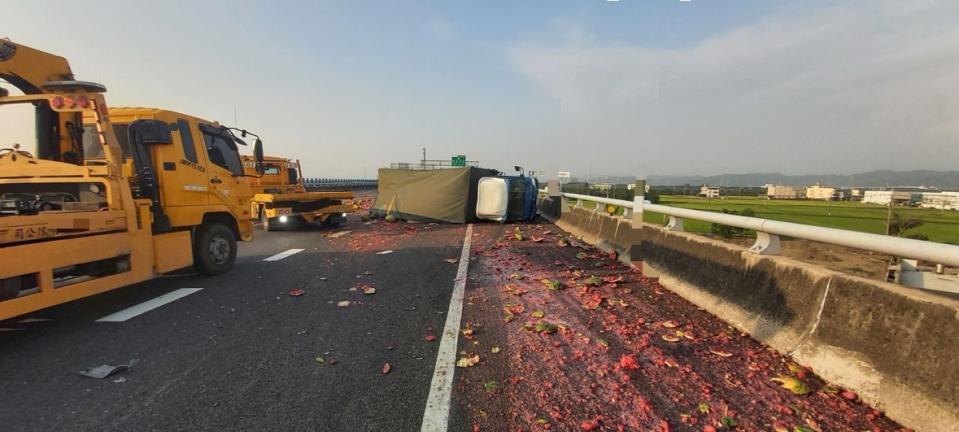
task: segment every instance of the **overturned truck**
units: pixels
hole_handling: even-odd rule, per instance
[[[495,170],[472,167],[430,170],[380,169],[378,173],[378,195],[371,211],[374,216],[382,217],[389,216],[405,220],[431,222],[464,223],[476,220],[476,209],[479,181],[484,177],[496,176],[500,173]]]

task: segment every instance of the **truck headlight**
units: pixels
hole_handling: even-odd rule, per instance
[[[288,221],[288,217],[285,215],[280,215],[278,219],[280,223],[285,223]]]

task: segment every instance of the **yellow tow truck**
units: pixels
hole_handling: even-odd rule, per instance
[[[0,80],[0,114],[0,320],[126,286],[192,265],[200,273],[213,275],[229,270],[236,258],[237,240],[252,241],[253,229],[250,211],[251,192],[232,130],[216,123],[169,111],[145,108],[108,110],[103,85],[75,80],[67,59],[6,40],[0,40]],[[256,140],[253,161],[262,161],[262,142]],[[23,95],[12,95],[5,84],[15,86]]]
[[[306,223],[310,224],[319,222],[324,226],[336,226],[344,221],[347,213],[355,212],[357,207],[353,201],[354,197],[353,191],[307,191],[303,178],[299,160],[270,156],[265,157],[261,164],[263,173],[261,176],[253,176],[258,162],[252,157],[244,155],[244,165],[247,170],[249,180],[255,192],[251,209],[254,218],[259,220],[265,230],[270,231],[279,228],[289,228]]]

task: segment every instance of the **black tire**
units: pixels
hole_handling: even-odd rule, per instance
[[[201,274],[212,275],[223,273],[231,268],[237,255],[237,240],[233,230],[221,223],[213,222],[200,226],[195,233],[193,249],[194,263],[194,269]]]
[[[271,224],[270,219],[266,214],[266,208],[262,204],[259,208],[259,219],[261,224],[261,228],[266,231],[275,231],[276,227],[275,225]]]
[[[332,228],[336,227],[342,224],[346,219],[341,214],[337,213],[331,215],[321,222],[322,227]]]

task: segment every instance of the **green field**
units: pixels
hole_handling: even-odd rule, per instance
[[[752,197],[727,197],[710,199],[684,196],[666,195],[660,197],[660,204],[678,207],[719,212],[723,209],[739,211],[751,208],[757,217],[790,222],[881,234],[885,233],[887,210],[885,206],[847,202],[835,202],[800,200],[769,200]],[[919,233],[927,235],[931,241],[955,244],[959,244],[959,211],[945,211],[930,209],[897,207],[892,210],[904,218],[917,218],[925,222],[920,227],[907,231],[906,234]],[[706,222],[691,220],[684,220],[685,231],[704,233],[710,232],[711,224]],[[650,223],[663,224],[667,219],[660,213],[644,212],[644,220]],[[589,207],[592,203],[583,203]]]
[[[880,234],[885,234],[887,210],[886,206],[839,201],[835,202],[800,200],[770,200],[748,197],[707,198],[679,196],[661,196],[659,204],[685,208],[715,211],[719,212],[723,209],[741,211],[748,208],[752,209],[757,217],[775,220],[844,229]],[[923,220],[923,225],[905,233],[921,233],[927,235],[931,241],[959,244],[959,211],[946,211],[917,208],[894,208],[893,211],[904,218],[915,218]],[[684,219],[685,230],[693,232],[710,232],[710,223]],[[654,223],[663,223],[664,215],[648,212],[644,214],[644,221]]]

